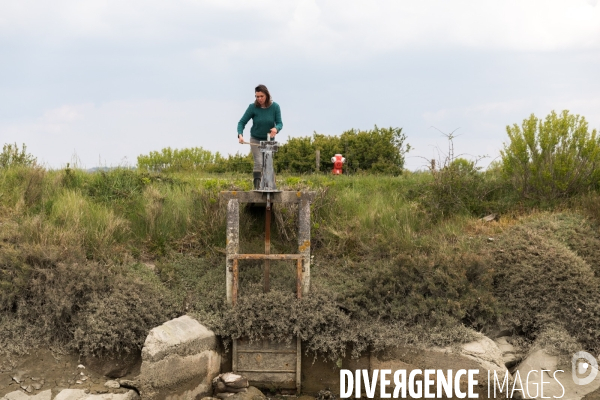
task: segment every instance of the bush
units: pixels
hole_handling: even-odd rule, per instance
[[[540,200],[545,200],[571,196],[597,186],[600,176],[600,144],[596,130],[589,132],[585,118],[578,115],[571,115],[566,109],[559,116],[553,111],[543,120],[537,118],[532,114],[529,119],[525,119],[520,127],[516,124],[506,127],[510,142],[501,151],[503,174],[511,181],[522,197]]]
[[[443,346],[475,340],[474,332],[465,328],[451,318],[441,315],[435,321],[422,324],[408,324],[403,321],[385,322],[375,318],[362,319],[350,314],[339,303],[333,294],[318,287],[312,286],[311,295],[298,300],[293,293],[273,290],[267,293],[258,293],[240,297],[236,307],[226,309],[220,318],[211,320],[211,328],[222,336],[235,339],[245,337],[253,341],[265,338],[280,342],[288,342],[297,335],[302,339],[306,351],[321,355],[333,362],[344,356],[348,349],[352,349],[352,356],[356,357],[368,350],[377,351],[389,347],[404,345]]]
[[[114,283],[108,293],[93,293],[92,298],[82,309],[77,316],[77,322],[71,346],[79,351],[83,355],[94,355],[101,356],[124,352],[128,353],[141,350],[146,337],[151,329],[176,316],[173,306],[166,291],[141,280],[130,276],[122,276]]]
[[[487,322],[494,320],[497,311],[495,299],[491,295],[492,273],[484,258],[471,254],[444,256],[399,256],[394,261],[365,265],[351,271],[351,280],[345,282],[346,288],[340,295],[340,302],[352,313],[358,315],[363,319],[373,318],[384,321],[402,321],[410,325],[420,324],[449,317],[456,322],[462,322],[475,328],[480,328]]]
[[[480,217],[492,213],[504,212],[513,202],[513,196],[510,189],[499,172],[493,165],[487,171],[483,171],[477,166],[477,162],[454,156],[454,134],[445,135],[448,139],[448,152],[444,160],[439,160],[437,168],[434,160],[432,160],[430,170],[432,179],[423,185],[423,196],[422,201],[426,209],[434,220],[441,218],[463,213]]]
[[[16,143],[14,144],[4,144],[2,153],[0,153],[0,168],[6,168],[16,166],[35,166],[36,162],[36,158],[26,152],[26,146],[24,143],[20,151]]]
[[[491,252],[493,259],[492,265],[495,270],[494,285],[494,293],[503,309],[501,320],[517,332],[523,333],[530,338],[535,338],[546,328],[553,325],[562,327],[588,350],[596,351],[600,350],[600,333],[597,328],[600,324],[600,283],[589,264],[572,250],[567,239],[560,234],[571,231],[578,225],[586,226],[582,218],[575,215],[567,215],[546,216],[515,227],[506,231],[492,246]],[[597,259],[589,262],[598,263]]]
[[[59,253],[52,246],[42,247],[18,248],[14,245],[10,252],[6,251],[0,254],[0,320],[13,321],[14,329],[27,331],[20,333],[9,330],[0,330],[0,343],[22,334],[31,342],[38,340],[45,345],[51,344],[76,349],[82,354],[107,354],[113,352],[139,350],[150,329],[175,316],[174,308],[168,293],[152,275],[135,272],[133,267],[108,266],[92,262],[75,263],[62,261]],[[21,343],[25,348],[39,343]]]

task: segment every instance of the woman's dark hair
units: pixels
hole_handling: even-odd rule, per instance
[[[269,107],[272,103],[271,96],[266,86],[261,84],[255,88],[255,92],[260,92],[264,93],[266,97],[265,106],[265,107]],[[261,106],[258,101],[259,100],[255,100],[254,104],[255,106],[260,108]]]

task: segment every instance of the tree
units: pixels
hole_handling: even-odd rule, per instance
[[[519,126],[515,124],[506,128],[510,140],[501,152],[502,160],[502,170],[505,177],[511,180],[514,186],[524,198],[549,199],[568,196],[584,192],[597,185],[600,174],[598,168],[600,160],[600,144],[596,130],[589,131],[585,117],[570,114],[566,109],[559,115],[552,111],[543,121],[532,115]]]
[[[345,132],[338,136],[330,136],[314,133],[312,137],[291,138],[287,143],[281,146],[275,156],[275,164],[278,171],[286,171],[304,173],[313,171],[316,163],[315,156],[316,149],[320,151],[320,170],[325,170],[331,167],[330,159],[337,153],[344,155],[347,160],[346,169],[353,172],[362,171],[399,175],[402,171],[405,160],[404,155],[411,147],[405,143],[406,137],[402,132],[402,128],[380,128],[376,126],[372,130],[364,131],[352,129]]]

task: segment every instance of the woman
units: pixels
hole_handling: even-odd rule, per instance
[[[271,100],[271,95],[265,85],[258,85],[255,89],[255,102],[249,105],[246,111],[238,123],[237,129],[239,142],[244,143],[243,130],[250,119],[254,120],[250,132],[251,151],[254,159],[253,178],[254,189],[258,190],[260,185],[262,170],[262,156],[258,145],[261,140],[264,141],[269,137],[274,139],[276,135],[282,128],[282,124],[281,113],[279,105]]]

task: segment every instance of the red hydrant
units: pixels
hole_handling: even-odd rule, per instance
[[[336,154],[335,156],[330,159],[333,163],[333,167],[332,174],[337,175],[342,174],[342,167],[346,160],[345,159],[341,154]]]

